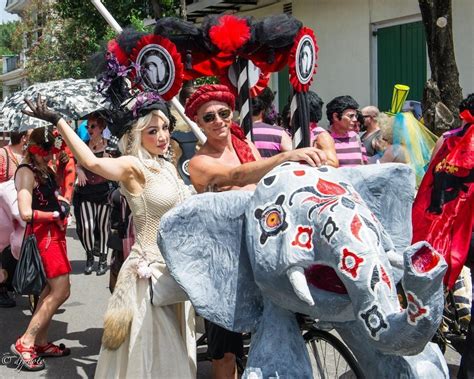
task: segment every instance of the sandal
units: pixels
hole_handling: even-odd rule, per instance
[[[58,345],[53,344],[52,342],[48,342],[47,344],[41,346],[39,345],[35,345],[36,351],[40,357],[59,357],[68,356],[71,352],[70,348],[67,348],[62,342]]]
[[[9,350],[19,358],[18,368],[23,370],[30,371],[35,371],[44,370],[45,366],[44,360],[39,357],[36,351],[34,346],[28,347],[24,346],[19,337],[14,345],[13,343]],[[26,353],[30,356],[25,357]]]

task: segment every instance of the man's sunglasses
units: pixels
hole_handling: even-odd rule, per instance
[[[211,112],[204,114],[202,118],[204,122],[209,123],[214,122],[216,119],[217,115],[219,116],[221,120],[227,120],[231,115],[231,110],[227,108],[228,109],[222,109],[217,112],[218,113],[212,112]]]

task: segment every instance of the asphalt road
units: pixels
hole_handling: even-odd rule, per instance
[[[79,378],[93,378],[100,348],[100,342],[102,334],[102,322],[110,292],[108,288],[108,273],[103,276],[90,275],[86,276],[82,274],[85,256],[84,252],[72,225],[68,230],[68,252],[72,267],[71,281],[72,285],[70,298],[58,311],[53,319],[50,330],[50,340],[63,343],[71,348],[72,352],[70,356],[62,358],[49,358],[46,362],[47,366],[46,370],[32,373],[19,372],[15,367],[15,360],[9,352],[10,346],[25,329],[30,319],[27,297],[17,297],[17,307],[8,309],[0,308],[0,378],[66,378],[70,379]],[[451,372],[451,377],[455,378],[459,363],[459,355],[453,351],[448,351],[446,356]],[[206,362],[198,363],[198,379],[210,378],[210,364]]]

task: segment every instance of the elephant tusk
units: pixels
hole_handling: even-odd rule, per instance
[[[287,270],[287,275],[289,279],[295,293],[299,299],[306,303],[310,306],[314,306],[314,301],[311,295],[306,279],[303,268],[298,266],[294,266]]]

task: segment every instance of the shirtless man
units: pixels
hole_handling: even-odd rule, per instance
[[[207,137],[207,141],[191,160],[189,166],[191,181],[198,193],[204,192],[210,189],[220,191],[235,189],[253,190],[256,184],[265,174],[278,165],[286,161],[303,161],[312,166],[319,166],[328,162],[324,151],[311,147],[281,153],[270,158],[263,160],[252,142],[246,140],[242,131],[232,120],[235,103],[234,96],[225,85],[206,85],[200,87],[187,101],[185,109],[187,116],[195,121],[202,129]],[[228,331],[207,321],[206,326],[208,337],[208,351],[213,361],[213,378],[237,378],[237,373],[235,361],[236,355],[242,355],[242,340],[240,334]]]
[[[198,124],[207,136],[207,141],[191,160],[189,167],[192,182],[197,192],[205,192],[210,185],[220,191],[235,189],[253,189],[258,181],[273,168],[286,161],[303,161],[312,166],[319,166],[327,163],[326,154],[321,150],[312,147],[299,149],[282,153],[263,161],[254,144],[246,140],[241,130],[232,120],[235,103],[234,95],[224,85],[206,85],[199,88],[188,100],[186,104],[186,114]]]

